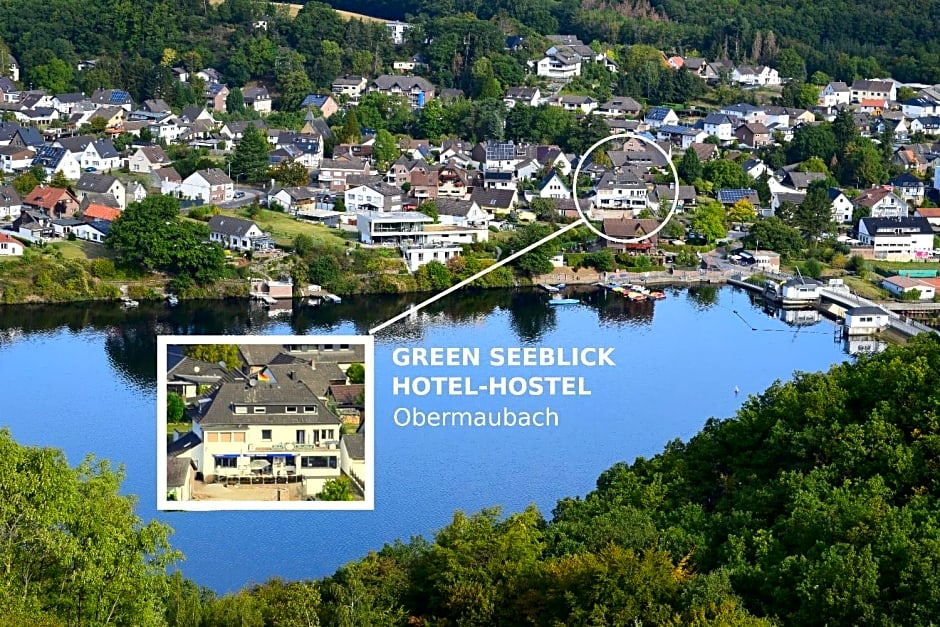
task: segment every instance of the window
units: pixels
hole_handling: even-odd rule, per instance
[[[245,442],[246,434],[243,432],[235,432],[233,435],[233,441],[236,442]]]
[[[301,468],[324,468],[331,467],[335,468],[335,458],[330,458],[318,456],[303,456],[301,459]],[[328,459],[333,459],[334,461],[332,467],[329,463]]]
[[[253,413],[258,414],[262,414],[266,413],[266,407],[259,407],[257,406],[253,408]]]
[[[297,407],[295,406],[287,406],[285,409],[286,413],[297,413]]]
[[[296,434],[295,441],[298,444],[304,444],[305,442],[305,431],[303,430],[296,430]]]
[[[263,441],[271,441],[272,439],[272,430],[270,429],[263,429],[261,433],[262,433],[261,437]]]
[[[221,432],[220,435],[220,441],[223,442],[231,442],[232,440],[232,433],[230,432]]]
[[[317,413],[317,407],[315,406],[304,406],[304,413],[308,413],[315,414]]]
[[[215,457],[215,468],[237,468],[237,457]]]
[[[206,435],[206,441],[209,442],[218,442],[218,433],[216,432],[207,432]]]
[[[247,407],[238,405],[234,407],[234,413],[237,414],[246,414],[247,412]]]

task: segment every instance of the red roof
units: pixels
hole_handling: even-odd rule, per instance
[[[84,219],[99,219],[111,222],[121,215],[121,211],[119,208],[115,208],[100,204],[92,203],[87,206],[83,213]]]
[[[884,107],[887,102],[883,99],[862,99],[860,103],[862,107]]]
[[[40,207],[50,212],[60,200],[66,202],[77,203],[77,200],[65,189],[41,185],[34,188],[23,201],[24,204]]]
[[[940,218],[940,208],[924,207],[920,207],[916,209],[917,216],[918,214],[920,217],[929,218]]]
[[[3,233],[0,233],[0,242],[7,243],[15,243],[21,247],[24,245],[20,241],[14,238]]]

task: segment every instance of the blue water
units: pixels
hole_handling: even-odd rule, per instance
[[[163,520],[176,529],[171,542],[187,556],[181,570],[200,584],[223,592],[275,576],[300,579],[323,576],[389,541],[432,532],[449,522],[455,508],[469,512],[496,505],[513,512],[534,503],[548,517],[557,499],[589,492],[599,474],[614,463],[656,454],[669,440],[694,436],[708,417],[730,417],[746,395],[759,393],[775,380],[789,377],[794,370],[815,371],[847,358],[828,321],[798,330],[764,314],[741,292],[723,288],[710,305],[676,289],[667,300],[635,308],[600,292],[589,296],[593,306],[559,307],[547,314],[537,300],[526,300],[527,315],[500,306],[488,313],[461,314],[459,297],[434,311],[394,325],[376,337],[375,510],[370,512],[237,512],[159,513],[155,510],[156,394],[151,380],[128,368],[114,348],[114,328],[80,330],[82,324],[61,325],[51,330],[19,333],[7,327],[0,339],[0,380],[5,384],[0,419],[22,443],[62,448],[73,464],[90,453],[126,466],[125,492],[140,495],[139,515]],[[613,346],[616,368],[507,369],[395,367],[391,352],[401,346],[480,347],[484,356],[490,347],[519,345],[560,347]],[[582,375],[592,395],[582,398],[392,397],[393,376],[470,375]],[[423,410],[537,410],[548,405],[560,415],[560,426],[551,429],[399,428],[391,420],[395,408],[417,406]],[[317,325],[317,333],[354,334],[364,329],[363,321],[338,320]],[[290,322],[263,325],[265,334],[293,334]],[[150,368],[147,355],[137,357]]]

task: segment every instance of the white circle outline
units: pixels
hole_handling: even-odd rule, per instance
[[[576,209],[588,228],[597,235],[610,241],[627,244],[638,243],[648,239],[659,232],[675,214],[678,205],[679,191],[679,179],[677,169],[668,154],[654,141],[630,132],[623,132],[603,138],[591,146],[579,160],[573,176],[572,189],[573,198]],[[660,224],[650,232],[639,237],[633,238],[618,238],[603,233],[591,224],[580,205],[577,192],[577,178],[588,155],[602,145],[610,141],[620,139],[632,139],[637,139],[653,147],[663,155],[673,173],[675,192],[670,211]]]

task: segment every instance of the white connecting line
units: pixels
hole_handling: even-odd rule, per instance
[[[584,217],[574,222],[569,224],[528,246],[514,253],[492,265],[478,272],[470,277],[415,305],[385,322],[372,328],[368,331],[370,335],[374,334],[446,296],[528,252],[574,228],[586,223]]]

